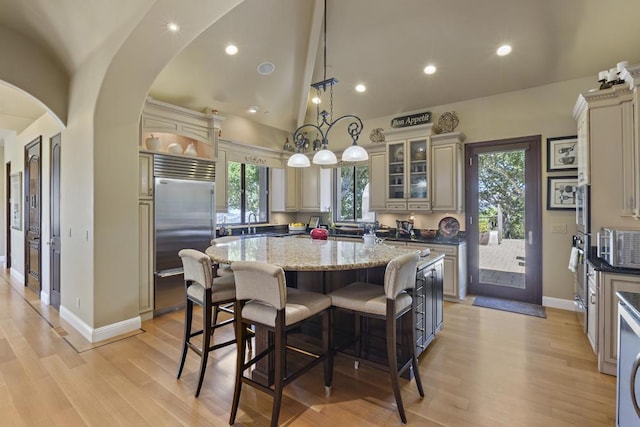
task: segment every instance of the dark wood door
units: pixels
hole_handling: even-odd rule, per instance
[[[51,138],[50,155],[50,217],[51,237],[49,242],[50,270],[50,284],[51,288],[50,295],[50,304],[58,309],[61,302],[61,283],[60,279],[61,273],[60,267],[61,263],[60,226],[60,194],[61,184],[60,180],[61,176],[61,136],[59,134]]]
[[[466,144],[466,204],[467,210],[466,227],[468,247],[469,292],[473,294],[489,296],[538,304],[542,304],[542,253],[541,220],[542,209],[541,196],[541,136],[537,135],[503,140]]]
[[[11,183],[11,162],[7,162],[6,167],[5,184],[6,182],[6,205],[5,232],[6,242],[5,265],[7,269],[11,268],[11,253],[12,249],[11,240],[11,229],[12,201],[14,197],[23,197],[19,193],[18,195],[12,194]]]
[[[26,285],[39,294],[41,290],[41,240],[41,153],[42,138],[38,137],[25,147],[25,204],[26,208],[25,223],[25,267]]]

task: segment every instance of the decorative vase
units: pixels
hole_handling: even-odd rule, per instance
[[[156,137],[152,134],[151,133],[151,137],[147,138],[146,137],[145,144],[148,150],[157,151],[161,148],[160,147],[161,143],[160,138]]]
[[[326,229],[322,228],[315,228],[311,231],[310,235],[312,239],[323,240],[327,240],[328,235],[328,231]]]
[[[184,154],[192,156],[196,156],[198,155],[197,150],[195,147],[194,143],[190,143],[187,147],[184,152]]]

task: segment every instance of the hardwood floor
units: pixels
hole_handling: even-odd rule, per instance
[[[4,269],[0,274],[0,425],[33,426],[122,425],[126,426],[227,425],[233,390],[235,348],[229,347],[212,353],[200,397],[194,398],[199,362],[190,352],[181,381],[175,379],[182,331],[182,310],[142,323],[145,332],[78,353],[64,338],[65,333],[74,334],[57,316],[57,312],[43,308],[17,282],[12,285]],[[402,390],[409,425],[435,426],[610,426],[615,424],[615,377],[598,373],[595,359],[573,313],[547,308],[548,319],[544,319],[472,306],[469,297],[467,303],[445,303],[444,328],[419,362],[426,397],[421,401],[414,383],[402,380]],[[357,372],[347,358],[337,357],[332,396],[325,399],[321,365],[286,387],[280,419],[283,426],[349,426],[401,425],[387,373],[362,365]],[[236,425],[268,426],[272,398],[249,387],[244,387]],[[231,336],[233,332],[224,330],[219,339]]]

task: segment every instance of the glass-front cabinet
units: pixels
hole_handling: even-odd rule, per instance
[[[386,206],[387,210],[429,210],[429,188],[428,153],[428,138],[418,138],[391,142],[387,143],[387,190],[388,194]]]

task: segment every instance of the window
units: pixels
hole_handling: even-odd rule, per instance
[[[228,213],[217,213],[217,222],[229,224],[247,224],[251,213],[255,214],[256,218],[251,218],[251,223],[265,223],[269,220],[268,197],[268,167],[260,166],[229,161],[227,175],[228,185]]]
[[[337,168],[336,173],[335,209],[334,218],[335,222],[364,222],[375,221],[375,212],[369,212],[369,170],[368,166],[349,166]]]

